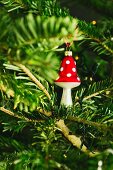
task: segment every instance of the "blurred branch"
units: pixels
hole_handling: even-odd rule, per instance
[[[18,63],[14,63],[15,65],[22,69],[22,71],[24,71],[35,84],[43,91],[50,101],[51,98],[48,92],[45,88],[37,79],[30,71],[30,70],[23,65]]]
[[[6,92],[7,91],[7,87],[2,84],[0,84],[0,90],[4,92]],[[14,97],[14,91],[10,89],[8,89],[8,94],[9,96]]]

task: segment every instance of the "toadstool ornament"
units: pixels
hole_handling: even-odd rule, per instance
[[[76,62],[75,62],[73,57],[72,56],[72,51],[65,51],[65,56],[61,63],[59,74],[59,77],[55,80],[55,84],[63,88],[63,92],[61,100],[61,105],[65,105],[66,107],[71,106],[72,106],[72,100],[71,93],[71,89],[80,85],[80,79],[77,74],[76,66]]]

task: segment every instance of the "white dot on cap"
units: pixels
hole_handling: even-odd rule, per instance
[[[74,62],[76,66],[76,61],[74,61]]]
[[[68,72],[67,77],[71,77],[71,73],[69,73]]]
[[[77,78],[78,82],[80,79],[78,76]]]
[[[62,67],[61,66],[60,71],[63,71],[65,69]]]
[[[73,70],[71,71],[76,72],[76,69],[74,68],[71,69]]]
[[[70,64],[70,61],[68,60],[67,59],[66,64]]]

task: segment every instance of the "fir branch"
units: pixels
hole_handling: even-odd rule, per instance
[[[111,128],[107,127],[107,125],[96,122],[91,121],[77,117],[73,116],[75,117],[72,116],[68,116],[67,119],[71,121],[74,121],[80,123],[86,124],[90,126],[94,126],[96,128],[100,131],[109,131],[110,129]],[[40,108],[36,110],[40,111],[39,112],[47,116],[48,117],[52,116],[52,112],[51,111],[47,111],[43,109]]]
[[[101,90],[97,92],[83,98],[83,102],[85,100],[91,99],[93,97],[98,96],[98,95],[103,93],[108,90],[110,89],[104,89],[106,90]]]
[[[16,118],[24,120],[28,122],[32,122],[35,123],[45,121],[43,120],[39,120],[26,118],[25,116],[23,117],[16,114],[9,110],[4,108],[5,107],[0,107],[0,110],[5,113]]]
[[[25,16],[25,13],[31,12],[35,14],[42,15],[51,16],[55,15],[56,16],[65,16],[69,15],[68,9],[62,8],[61,9],[59,2],[58,4],[57,0],[45,0],[47,1],[43,0],[42,1],[32,0],[8,0],[10,1],[5,0],[1,0],[1,5],[3,5],[6,10],[11,13],[11,12],[15,12],[18,16],[19,15],[24,13]]]
[[[52,112],[51,111],[47,111],[41,108],[37,107],[37,111],[41,113],[42,114],[43,114],[48,117],[52,116]],[[0,84],[0,90],[4,92],[5,94],[7,90],[7,87],[2,84]],[[14,91],[10,89],[8,91],[8,96],[10,97],[14,97]],[[12,115],[13,115],[13,114],[12,113]]]
[[[100,40],[100,39],[92,37],[94,36],[89,36],[92,40],[96,42],[100,45],[107,51],[111,54],[113,55],[113,50],[104,43],[105,42]]]
[[[109,91],[113,90],[113,88],[107,88],[103,90],[101,90],[90,95],[83,98],[83,101],[90,99],[93,97],[95,97],[107,91]],[[78,103],[77,102],[77,104],[78,104]]]
[[[99,43],[107,50],[105,51],[109,51],[112,55],[113,54],[113,50],[106,45],[102,42]]]
[[[66,125],[65,126],[64,120],[60,119],[60,120],[56,122],[57,127],[58,127],[66,138],[71,142],[73,146],[78,147],[76,148],[81,149],[82,152],[83,152],[89,155],[90,156],[94,156],[100,153],[97,152],[93,153],[89,151],[88,151],[87,147],[83,144],[83,146],[82,145],[82,142],[80,138],[74,135],[70,135],[69,133],[70,131]],[[80,147],[82,146],[82,147],[82,148]]]
[[[32,74],[30,70],[23,65],[19,63],[14,63],[15,65],[22,69],[22,71],[24,71],[35,84],[43,91],[50,101],[51,98],[50,95],[43,85],[39,82],[41,81],[38,81],[36,77]]]
[[[95,97],[104,93],[107,91],[112,91],[113,89],[113,83],[112,79],[107,79],[102,81],[96,82],[95,82],[89,85],[88,88],[82,88],[76,92],[75,97],[75,105],[78,105],[79,101],[79,98],[83,100],[81,101],[84,101],[93,98],[91,97]]]
[[[96,128],[101,131],[109,131],[110,129],[111,128],[107,127],[107,125],[95,122],[87,120],[77,117],[73,116],[75,117],[72,116],[68,116],[67,119],[71,121],[74,121],[80,123],[86,124],[90,126],[94,126]]]
[[[113,55],[113,51],[112,48],[111,48],[106,44],[105,44],[109,38],[110,37],[106,38],[105,34],[104,36],[103,33],[100,32],[99,28],[94,26],[93,24],[89,23],[88,23],[84,21],[79,20],[78,22],[78,26],[79,28],[82,32],[86,38],[87,41],[89,39],[91,42],[91,44],[95,51],[96,49],[99,54],[99,51],[101,55],[102,52],[106,53],[104,52],[108,52]]]

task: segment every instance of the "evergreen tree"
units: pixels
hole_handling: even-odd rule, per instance
[[[75,170],[79,169],[96,170],[113,170],[113,137],[112,131],[113,127],[112,123],[113,119],[113,71],[113,39],[112,35],[113,31],[112,12],[112,0],[99,2],[98,0],[93,1],[83,0],[84,5],[92,6],[101,12],[105,9],[104,19],[99,19],[95,25],[94,22],[87,22],[73,17],[67,8],[60,7],[60,2],[53,0],[1,0],[0,3],[0,69],[0,129],[1,133],[0,138],[0,170]],[[73,106],[68,108],[60,105],[61,89],[54,84],[54,80],[57,79],[60,62],[63,58],[66,42],[70,42],[74,57],[77,61],[78,72],[82,82],[80,86],[73,89],[72,93],[73,101]],[[72,3],[74,3],[68,0],[64,2]]]

